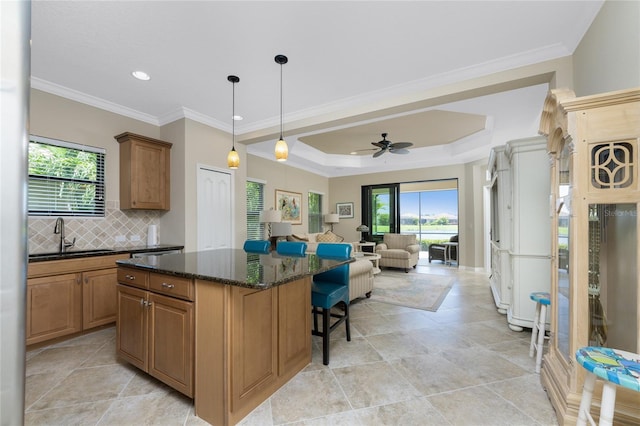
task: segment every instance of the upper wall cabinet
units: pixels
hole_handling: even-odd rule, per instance
[[[170,210],[170,150],[173,144],[166,142],[132,133],[126,132],[114,137],[120,144],[120,209],[165,210]]]

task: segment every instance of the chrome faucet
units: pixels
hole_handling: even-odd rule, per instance
[[[67,249],[74,246],[77,239],[74,237],[72,242],[67,242],[65,235],[65,230],[64,221],[62,217],[58,217],[56,221],[54,230],[54,234],[60,234],[59,251],[61,253],[66,253]]]

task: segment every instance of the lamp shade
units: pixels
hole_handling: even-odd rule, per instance
[[[330,224],[340,223],[339,222],[339,214],[332,213],[330,214],[326,214],[324,217],[324,222]]]
[[[287,222],[277,222],[272,224],[271,231],[271,236],[273,237],[288,236],[292,234],[292,227],[291,223]]]
[[[277,210],[269,209],[271,210],[262,210],[259,215],[259,219],[260,223],[267,223],[280,222],[281,220],[281,211]]]
[[[361,232],[368,232],[369,230],[368,226],[363,224],[360,224],[356,229],[356,231]]]

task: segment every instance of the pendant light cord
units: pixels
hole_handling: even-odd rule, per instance
[[[280,81],[281,85],[280,90],[280,140],[283,140],[283,65],[284,64],[280,63],[281,69]]]
[[[232,148],[235,152],[235,80],[232,85]]]

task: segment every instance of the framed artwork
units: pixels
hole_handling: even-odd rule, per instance
[[[336,203],[336,210],[339,216],[339,218],[354,218],[354,203],[352,202],[346,202],[342,203]]]
[[[292,224],[302,224],[302,194],[300,193],[281,190],[275,190],[275,200],[276,210],[281,211],[282,219],[283,222],[289,222]]]

